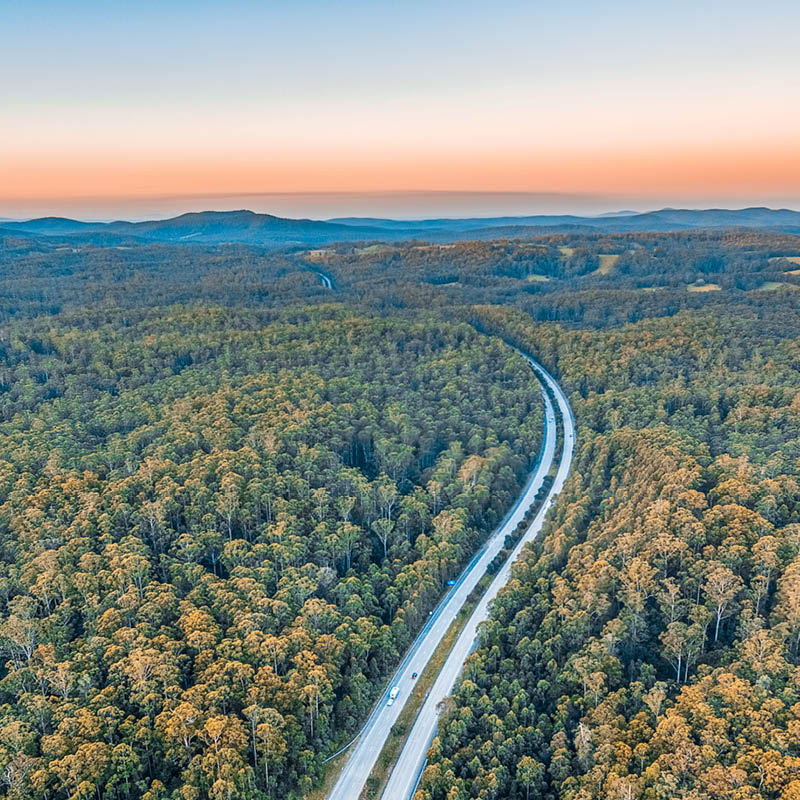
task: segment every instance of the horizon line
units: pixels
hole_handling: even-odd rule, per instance
[[[788,206],[776,207],[765,205],[750,205],[733,207],[719,206],[687,206],[661,206],[644,209],[635,209],[631,208],[608,212],[586,213],[563,212],[559,213],[537,212],[539,213],[446,215],[399,218],[388,216],[375,216],[350,214],[337,217],[294,217],[252,210],[248,208],[232,209],[221,209],[209,208],[197,211],[187,210],[165,216],[156,216],[134,219],[128,219],[120,217],[94,218],[45,213],[37,216],[13,217],[0,216],[0,226],[3,222],[22,223],[50,219],[60,219],[90,224],[112,224],[116,222],[138,223],[153,221],[164,221],[189,215],[249,213],[258,216],[271,216],[276,218],[334,223],[344,219],[369,219],[393,222],[422,222],[436,220],[452,221],[472,219],[480,220],[503,219],[524,219],[532,217],[573,217],[577,219],[586,219],[609,218],[616,216],[637,216],[666,211],[685,211],[692,212],[717,211],[738,212],[759,209],[775,212],[787,211],[800,214],[800,207],[794,208]]]

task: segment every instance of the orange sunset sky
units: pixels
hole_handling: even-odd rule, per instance
[[[0,35],[0,67],[14,78],[0,89],[0,217],[51,213],[98,216],[144,215],[182,209],[215,202],[236,207],[236,196],[269,196],[281,193],[358,193],[363,200],[346,206],[349,212],[370,213],[370,193],[415,192],[472,193],[471,214],[498,210],[481,197],[487,193],[553,193],[574,198],[593,196],[595,210],[611,210],[621,202],[638,206],[762,204],[800,206],[800,57],[797,4],[785,2],[671,3],[668,8],[623,2],[543,4],[529,3],[317,3],[147,3],[128,5],[82,1],[76,3],[10,4]],[[574,199],[553,211],[586,210]],[[442,200],[441,214],[459,212]],[[345,207],[330,202],[330,216]],[[324,215],[325,203],[308,207]],[[513,208],[527,211],[524,199]]]

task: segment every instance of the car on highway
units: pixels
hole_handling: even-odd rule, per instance
[[[417,672],[413,672],[411,676],[412,679],[416,679],[418,675],[418,673]]]
[[[389,698],[387,702],[387,706],[391,706],[394,702],[399,693],[399,686],[395,685],[391,690],[389,694]]]

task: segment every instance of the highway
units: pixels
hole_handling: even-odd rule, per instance
[[[436,731],[439,703],[450,694],[466,659],[475,646],[478,626],[489,617],[489,605],[510,578],[512,565],[525,545],[537,536],[555,496],[561,491],[571,466],[575,444],[575,423],[567,398],[552,376],[530,358],[525,356],[541,380],[545,381],[553,391],[564,427],[564,442],[556,477],[544,503],[518,543],[489,586],[458,638],[420,711],[408,736],[382,796],[383,800],[409,800],[413,795],[425,765],[426,755]]]
[[[413,686],[412,673],[421,673],[466,600],[503,546],[505,537],[514,531],[533,503],[555,460],[557,437],[556,413],[549,396],[542,388],[545,410],[544,438],[538,463],[522,493],[501,524],[473,558],[418,635],[364,726],[328,800],[357,800],[378,758],[392,727],[399,716]],[[510,563],[518,554],[523,544],[535,537],[541,527],[545,513],[563,484],[571,462],[575,438],[574,423],[569,405],[561,389],[549,374],[529,357],[525,356],[540,379],[551,386],[565,425],[565,443],[556,479],[540,511],[507,561],[498,573],[464,629],[420,712],[383,796],[385,800],[400,800],[410,797],[424,766],[425,756],[436,727],[436,705],[449,693],[473,644],[478,623],[487,616],[489,602],[510,576]],[[389,693],[394,686],[400,687],[397,701],[389,705]]]

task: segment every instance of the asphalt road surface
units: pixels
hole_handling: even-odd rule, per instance
[[[412,673],[421,673],[469,595],[503,546],[506,535],[513,533],[533,503],[555,459],[557,435],[556,415],[550,398],[543,389],[545,409],[544,439],[538,464],[521,495],[500,526],[473,558],[418,635],[364,726],[328,800],[357,800],[413,687]],[[424,766],[426,752],[436,728],[436,706],[450,691],[474,642],[477,624],[487,616],[488,603],[508,579],[511,561],[515,558],[525,541],[530,541],[540,530],[545,513],[563,484],[571,462],[575,436],[573,419],[565,396],[551,376],[533,360],[525,356],[541,381],[549,384],[556,398],[565,426],[565,444],[556,480],[542,508],[506,563],[495,578],[485,596],[468,622],[422,708],[390,779],[383,800],[405,800],[412,793]],[[395,686],[399,688],[396,701],[388,705],[390,691]]]

